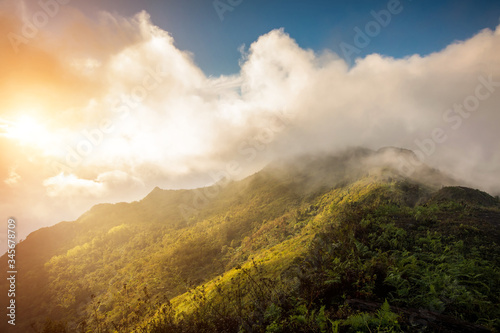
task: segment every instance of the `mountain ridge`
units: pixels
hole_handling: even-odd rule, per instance
[[[227,279],[227,275],[251,284],[249,277],[261,268],[265,280],[287,275],[286,290],[291,289],[295,292],[295,277],[289,277],[286,272],[297,270],[297,263],[312,255],[311,250],[320,235],[337,232],[334,226],[346,223],[355,230],[375,213],[393,220],[394,228],[403,227],[400,232],[421,232],[420,228],[433,228],[444,235],[482,235],[492,242],[499,236],[494,231],[500,221],[498,200],[483,192],[466,188],[438,187],[444,183],[456,183],[452,179],[427,166],[420,167],[410,179],[397,170],[397,151],[392,148],[375,151],[364,149],[348,150],[335,156],[310,156],[288,161],[274,162],[261,171],[238,182],[229,182],[208,187],[210,193],[218,193],[195,205],[194,201],[206,188],[191,190],[163,190],[155,187],[143,200],[127,203],[95,205],[74,222],[65,222],[32,233],[19,246],[19,272],[28,272],[19,282],[19,313],[30,313],[31,321],[20,324],[27,328],[32,323],[40,329],[50,332],[47,317],[73,331],[86,328],[106,326],[111,331],[132,331],[141,327],[155,327],[155,318],[164,318],[160,311],[169,304],[189,318],[196,312],[189,304],[198,304],[189,298],[199,292],[202,285],[231,290],[234,286]],[[181,205],[192,205],[191,216],[182,216]],[[384,290],[384,282],[377,280],[375,285]],[[354,226],[346,216],[359,221]],[[459,216],[460,223],[453,220],[453,214]],[[492,218],[492,224],[482,221]],[[201,293],[208,298],[214,295]]]

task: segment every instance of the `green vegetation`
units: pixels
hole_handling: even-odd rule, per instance
[[[311,160],[303,169],[273,166],[240,182],[234,182],[221,189],[219,195],[185,221],[178,209],[179,205],[192,203],[194,191],[164,191],[156,189],[142,201],[129,204],[101,205],[95,207],[75,222],[61,224],[35,232],[19,245],[20,272],[18,290],[23,291],[18,295],[20,329],[42,332],[430,332],[484,332],[500,330],[500,252],[499,241],[500,205],[498,200],[483,192],[460,187],[446,187],[439,190],[414,180],[405,179],[389,168],[370,173],[360,168],[348,173],[352,162],[366,155],[363,151],[346,159]],[[324,186],[307,186],[313,182],[312,177]]]

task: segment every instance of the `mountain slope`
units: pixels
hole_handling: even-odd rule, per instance
[[[500,216],[498,200],[482,192],[465,188],[439,186],[454,184],[454,180],[424,166],[419,167],[409,179],[398,170],[398,158],[412,153],[391,148],[375,152],[364,149],[353,149],[336,156],[309,157],[273,163],[262,171],[239,182],[223,182],[204,189],[171,191],[156,189],[140,202],[96,206],[73,223],[66,222],[34,232],[18,246],[19,273],[18,290],[18,329],[27,330],[31,324],[41,331],[56,331],[64,326],[70,331],[113,331],[126,332],[141,328],[146,331],[229,331],[323,331],[327,326],[336,325],[345,330],[356,327],[356,310],[364,310],[370,304],[381,307],[385,299],[399,308],[383,308],[388,319],[397,312],[403,325],[415,326],[423,320],[412,306],[448,318],[431,321],[428,325],[438,325],[442,331],[455,331],[452,320],[460,324],[496,326],[499,289],[492,284],[499,276],[498,227]],[[363,318],[372,326],[378,324],[371,310]],[[459,293],[453,295],[447,284],[458,286]],[[437,280],[444,274],[448,281]],[[387,325],[397,326],[392,319]],[[8,286],[2,281],[2,290]]]

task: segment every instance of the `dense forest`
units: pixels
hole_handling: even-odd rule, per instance
[[[500,203],[498,197],[462,186],[438,171],[422,165],[410,176],[400,173],[397,162],[412,152],[390,148],[376,152],[365,149],[351,149],[335,156],[311,157],[278,161],[247,178],[196,190],[154,190],[139,202],[97,205],[74,222],[65,222],[33,232],[17,246],[18,275],[17,320],[15,328],[2,321],[1,332],[433,332],[496,332],[500,330]],[[7,294],[8,282],[1,280],[1,294]],[[8,306],[2,296],[2,308]],[[4,254],[2,266],[8,262]]]

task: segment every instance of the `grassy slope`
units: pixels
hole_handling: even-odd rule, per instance
[[[360,303],[348,303],[349,298],[381,305],[385,299],[402,308],[400,320],[408,324],[410,315],[403,310],[412,307],[435,310],[456,317],[460,310],[466,311],[466,320],[491,325],[492,310],[487,306],[487,302],[498,306],[498,299],[492,298],[472,283],[462,294],[442,296],[454,300],[445,304],[445,309],[438,308],[440,298],[418,298],[405,301],[403,285],[410,284],[409,293],[426,294],[425,288],[436,288],[431,280],[427,286],[410,281],[426,275],[421,272],[399,276],[394,269],[403,269],[405,260],[417,260],[425,270],[437,258],[424,258],[421,250],[427,239],[438,251],[452,247],[455,265],[473,260],[487,267],[466,274],[488,274],[487,279],[495,278],[500,263],[483,258],[485,253],[498,254],[498,225],[500,218],[497,200],[482,193],[459,188],[446,188],[440,191],[404,179],[389,168],[378,168],[376,172],[353,166],[370,152],[356,151],[352,156],[309,161],[300,167],[284,169],[278,164],[242,181],[208,191],[220,193],[193,212],[187,222],[180,213],[179,204],[191,205],[197,192],[155,190],[142,201],[129,204],[97,205],[74,223],[64,223],[32,233],[18,248],[20,267],[18,301],[23,318],[19,319],[20,329],[26,330],[33,321],[40,330],[46,317],[65,322],[70,331],[81,329],[93,331],[128,331],[141,327],[152,331],[185,330],[184,324],[196,331],[232,331],[241,327],[258,331],[323,331],[325,326],[340,325],[357,311]],[[486,299],[473,299],[479,309],[460,308],[468,289]],[[448,274],[460,282],[462,272]],[[57,330],[53,324],[46,324],[47,332]],[[475,251],[469,260],[460,253]],[[426,235],[429,229],[441,236]],[[454,243],[463,239],[462,248]],[[316,182],[324,186],[310,186]]]
[[[137,311],[143,309],[146,292],[149,297],[162,301],[186,291],[191,287],[222,273],[228,268],[244,262],[251,251],[245,245],[254,230],[265,221],[272,221],[294,207],[299,207],[304,196],[296,193],[293,185],[270,182],[266,175],[258,174],[238,183],[232,183],[220,190],[220,194],[202,208],[186,222],[179,211],[179,204],[191,204],[196,193],[192,191],[167,191],[156,189],[142,201],[129,204],[99,205],[93,208],[74,223],[63,223],[34,232],[17,247],[19,267],[18,286],[18,311],[24,315],[19,321],[22,330],[32,323],[43,322],[46,317],[66,321],[73,330],[82,322],[96,320],[88,317],[97,308],[106,315],[106,324],[119,327],[128,327],[130,322],[137,319]],[[1,280],[1,290],[6,290],[7,285]]]
[[[298,233],[282,242],[255,254],[246,263],[203,285],[177,297],[160,309],[153,318],[143,324],[143,328],[151,332],[200,332],[223,331],[286,332],[290,331],[317,332],[332,331],[336,326],[339,331],[414,331],[471,332],[498,328],[500,262],[498,225],[500,221],[500,208],[497,200],[482,192],[463,188],[447,188],[434,192],[409,182],[380,182],[370,177],[320,196],[299,212],[299,217],[287,226],[304,225]],[[420,204],[414,207],[408,206],[408,201],[414,201],[415,191],[421,198]],[[385,299],[398,307],[384,309]]]

